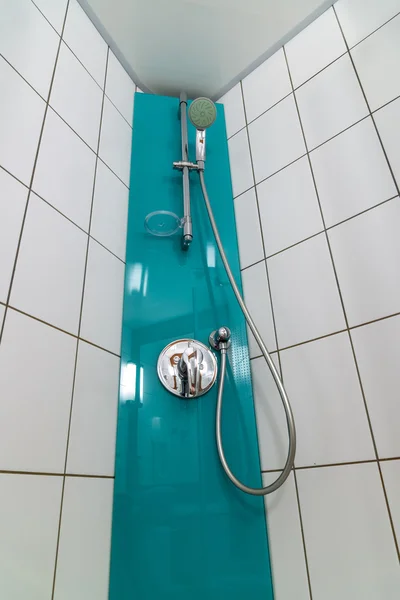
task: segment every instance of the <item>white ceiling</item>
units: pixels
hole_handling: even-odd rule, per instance
[[[181,90],[186,90],[191,98],[201,95],[217,98],[294,35],[332,4],[334,0],[78,0],[87,12],[131,75],[143,88],[155,93],[167,95],[178,95]]]

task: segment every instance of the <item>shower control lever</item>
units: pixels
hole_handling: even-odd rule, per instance
[[[178,373],[182,381],[182,386],[185,397],[189,397],[192,395],[197,395],[200,386],[203,355],[200,349],[192,346],[189,346],[182,354],[178,362],[177,367]]]

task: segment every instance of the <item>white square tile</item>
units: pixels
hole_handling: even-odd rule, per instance
[[[290,475],[284,485],[274,493],[265,497],[267,523],[270,557],[272,571],[274,594],[275,600],[288,600],[292,598],[299,600],[309,600],[309,593],[306,566],[301,531],[301,527],[295,486],[293,473]],[[263,473],[263,484],[268,485],[276,478],[277,474],[273,473],[268,474]],[[290,576],[288,576],[288,568],[290,564]]]
[[[227,135],[228,138],[236,133],[246,125],[245,118],[243,100],[242,95],[241,84],[239,83],[218,100],[218,102],[224,105],[224,109]]]
[[[326,226],[331,226],[396,195],[396,188],[374,126],[371,118],[367,118],[321,146],[310,154],[315,178]]]
[[[0,168],[0,301],[6,302],[8,294],[22,223],[28,193],[28,189],[3,170]]]
[[[96,479],[67,477],[65,487],[56,577],[54,600],[107,600],[108,596],[109,565],[110,559],[112,507],[113,493],[113,479]]]
[[[293,94],[282,101],[248,126],[255,176],[257,183],[276,172],[303,155],[306,151]]]
[[[270,352],[276,350],[276,345],[272,313],[265,262],[263,261],[243,271],[241,275],[245,301],[248,309],[267,347]],[[249,351],[251,357],[256,356],[261,354],[259,347],[249,329],[248,331]]]
[[[290,93],[292,89],[283,49],[282,48],[244,78],[242,82],[247,121],[250,122],[281,100]]]
[[[351,47],[360,41],[395,15],[400,11],[400,0],[339,0],[335,5],[335,9],[348,44]]]
[[[378,453],[381,458],[396,457],[400,455],[400,438],[399,434],[400,412],[400,406],[398,392],[400,388],[400,374],[398,365],[400,361],[400,317],[394,317],[351,330],[351,333],[372,425],[372,429],[377,445]]]
[[[400,238],[398,233],[400,224],[400,199],[396,198],[332,229],[328,233],[345,308],[350,326],[356,325],[395,313],[400,310],[400,281],[398,275],[398,268],[400,260]]]
[[[261,220],[264,238],[265,250],[267,256],[282,250],[307,238],[323,230],[323,224],[311,172],[308,157],[303,157],[257,186]]]
[[[59,37],[43,16],[37,9],[31,0],[14,0],[10,2],[3,0],[0,5],[1,14],[0,27],[0,53],[35,89],[43,98],[47,99],[59,43]]]
[[[301,508],[313,598],[317,600],[353,600],[357,599],[374,600],[382,598],[389,600],[397,600],[400,583],[400,572],[377,465],[370,463],[363,464],[301,470],[297,472]]]
[[[345,322],[328,247],[324,234],[320,234],[267,260],[279,348],[281,348],[335,332],[345,328]]]
[[[61,497],[62,477],[33,476],[28,475],[0,474],[0,576],[2,598],[9,599],[49,600],[51,598],[54,570]]]
[[[243,130],[238,133],[228,140],[229,158],[233,192],[233,196],[235,197],[252,187],[254,183],[249,147],[247,134],[247,130]]]
[[[53,110],[48,109],[33,182],[33,190],[83,229],[88,230],[93,189],[96,157],[94,153]]]
[[[129,190],[110,170],[104,163],[98,160],[96,175],[96,181],[91,226],[91,235],[112,252],[118,256],[121,260],[125,260],[127,225],[129,194]]]
[[[251,361],[251,368],[253,392],[259,448],[261,470],[282,469],[286,461],[288,450],[288,435],[285,414],[280,396],[268,366],[263,356]],[[277,355],[273,353],[273,359],[276,367],[279,367]],[[275,479],[278,474],[274,473]]]
[[[68,451],[67,472],[79,474],[114,475],[114,467],[119,380],[119,358],[80,340],[79,345],[69,443]]]
[[[242,269],[264,258],[264,254],[261,233],[255,190],[252,188],[234,200],[234,204],[240,263]]]
[[[65,330],[77,334],[80,312],[87,241],[87,236],[73,224],[36,196],[31,193],[10,300],[11,305]]]
[[[0,96],[0,164],[29,186],[31,177],[45,109],[45,103],[21,77],[0,57],[0,88],[3,92]]]
[[[366,460],[375,458],[374,450],[365,408],[349,338],[347,333],[342,333],[289,349],[280,353],[285,387],[291,402],[295,418],[298,440],[296,462],[297,467]]]
[[[374,115],[374,119],[376,124],[389,161],[393,170],[398,185],[400,185],[400,149],[398,141],[400,137],[400,99],[391,103],[378,111]]]
[[[311,150],[364,117],[368,114],[368,109],[349,56],[345,55],[329,66],[302,86],[295,92],[297,100],[308,147]]]
[[[400,460],[396,460],[394,461],[382,462],[381,467],[382,471],[392,517],[397,537],[398,539],[400,536]]]
[[[40,10],[56,30],[61,34],[62,29],[66,12],[68,0],[34,0],[34,3]]]
[[[353,59],[371,110],[373,111],[400,95],[400,71],[398,66],[400,59],[400,47],[399,43],[400,33],[400,14],[364,41],[351,51]]]
[[[99,153],[101,158],[129,188],[130,182],[131,148],[132,130],[130,126],[107,98],[105,98],[104,102]]]
[[[97,151],[103,92],[65,44],[61,44],[57,66],[50,99],[50,104],[54,109],[83,139],[93,150]]]
[[[84,296],[81,331],[81,337],[117,354],[120,354],[120,344],[122,324],[122,311],[124,287],[124,275],[125,265],[91,238],[89,246],[89,251]]]
[[[291,75],[294,87],[298,86],[346,52],[346,46],[335,15],[332,8],[324,13],[307,27],[286,44],[285,48]]]
[[[96,81],[103,88],[104,84],[107,55],[107,44],[76,0],[70,0],[63,38],[65,42],[86,68]]]
[[[0,407],[0,439],[1,469],[20,471],[51,472],[63,472],[65,459],[75,359],[76,341],[73,337],[8,308],[5,322],[2,343],[0,347],[0,393],[2,400]]]
[[[124,117],[130,124],[132,127],[133,121],[133,112],[135,88],[136,88],[135,84],[110,49],[109,54],[107,72],[106,88],[105,90],[108,97]]]

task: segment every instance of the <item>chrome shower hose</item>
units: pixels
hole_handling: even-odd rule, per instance
[[[247,486],[237,479],[230,469],[225,456],[222,439],[221,426],[222,404],[226,370],[226,348],[221,349],[221,372],[219,376],[216,422],[216,438],[219,457],[224,470],[233,484],[245,493],[257,496],[264,496],[277,490],[287,479],[293,466],[296,448],[296,430],[291,406],[282,382],[271,357],[247,308],[241,295],[232,273],[222,244],[208,195],[203,170],[198,170],[202,191],[210,222],[224,267],[237,300],[245,318],[256,340],[267,363],[279,392],[282,402],[286,417],[289,441],[288,454],[283,470],[277,479],[268,486],[260,488],[253,488]]]

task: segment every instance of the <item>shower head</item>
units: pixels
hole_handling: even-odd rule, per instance
[[[210,99],[203,97],[199,97],[192,102],[189,107],[188,111],[188,115],[190,120],[194,127],[198,130],[203,131],[209,127],[214,123],[217,114],[215,105]]]

